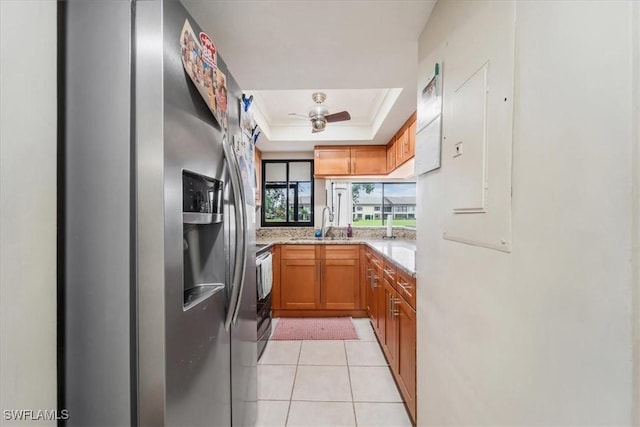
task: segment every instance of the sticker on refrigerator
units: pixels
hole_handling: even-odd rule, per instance
[[[197,38],[188,20],[186,19],[180,36],[181,58],[184,69],[218,122],[223,128],[227,129],[227,89],[226,76],[217,66],[217,50],[211,38],[205,32],[200,32]]]
[[[256,177],[255,179],[254,156],[254,147],[250,138],[245,133],[241,133],[233,137],[233,147],[238,163],[244,187],[245,187],[245,194],[250,195],[254,194],[255,185]],[[255,206],[255,197],[247,197],[247,204],[251,206]]]

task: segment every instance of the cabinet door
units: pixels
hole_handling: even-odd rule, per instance
[[[321,277],[322,281],[321,288],[321,302],[323,307],[327,309],[339,309],[352,310],[357,308],[359,297],[359,262],[355,259],[329,259],[321,261]]]
[[[398,300],[396,291],[386,278],[383,278],[383,289],[385,305],[385,319],[384,344],[383,349],[387,357],[392,370],[397,372],[398,360],[398,341],[397,300]]]
[[[408,128],[405,126],[399,134],[396,141],[396,167],[397,167],[404,163],[408,159],[407,154],[408,148]]]
[[[376,325],[377,311],[377,301],[376,296],[374,278],[374,269],[373,265],[369,259],[367,259],[365,266],[366,290],[366,303],[367,311],[374,327],[374,329],[377,329]]]
[[[415,423],[416,415],[416,312],[402,298],[398,298],[395,306],[398,329],[398,335],[397,339],[398,343],[397,372],[398,383],[412,418]]]
[[[334,147],[316,147],[314,150],[314,174],[318,176],[335,175],[349,175],[351,171],[350,151],[350,147],[342,147],[336,146]]]
[[[384,342],[385,322],[385,300],[382,269],[382,261],[374,255],[371,258],[374,289],[373,291],[376,302],[376,307],[374,327],[381,342]]]
[[[302,259],[282,259],[280,273],[280,307],[284,309],[320,309],[320,302],[319,269],[316,264],[316,260]]]
[[[366,147],[351,147],[351,175],[370,175],[385,174],[387,169],[386,162],[386,146],[370,146]]]
[[[387,173],[388,173],[394,170],[396,166],[396,152],[395,139],[394,139],[390,142],[389,142],[386,148],[387,164]]]
[[[416,136],[417,122],[413,121],[410,125],[408,129],[407,144],[407,160],[415,156],[415,148]]]

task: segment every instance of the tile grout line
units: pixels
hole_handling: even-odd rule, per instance
[[[296,368],[290,396],[286,419],[285,420],[285,426],[287,425],[289,421],[289,417],[292,403],[292,399],[296,383],[297,375],[301,356],[302,346],[304,341],[300,339],[300,344],[297,361],[296,364]]]
[[[358,425],[358,420],[355,407],[355,401],[353,393],[353,388],[351,378],[350,365],[348,355],[346,348],[346,341],[343,341],[343,344],[345,353],[345,357],[347,365],[350,392],[351,396],[351,400],[354,418],[355,426],[357,427]]]

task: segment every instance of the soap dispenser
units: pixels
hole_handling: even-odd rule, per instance
[[[347,237],[349,238],[353,237],[353,230],[351,224],[348,224],[347,231]]]

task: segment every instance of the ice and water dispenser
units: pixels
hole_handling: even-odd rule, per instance
[[[225,267],[223,221],[223,182],[216,179],[184,170],[182,174],[183,192],[183,278],[184,294],[183,309],[187,310],[217,292],[224,290],[225,274]]]

